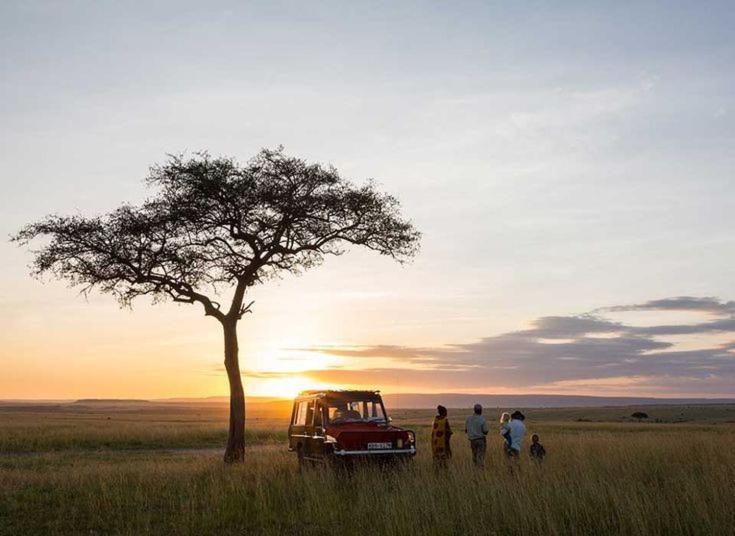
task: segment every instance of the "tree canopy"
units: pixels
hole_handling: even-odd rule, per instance
[[[94,217],[52,215],[23,228],[13,239],[24,244],[41,235],[51,238],[36,254],[32,270],[38,275],[48,272],[87,292],[93,289],[114,295],[124,307],[140,295],[150,295],[156,300],[170,299],[178,302],[201,303],[207,314],[221,319],[241,316],[247,308],[242,306],[242,294],[246,288],[285,273],[298,273],[321,263],[326,255],[339,255],[351,244],[365,247],[402,262],[416,254],[420,236],[411,223],[401,217],[397,198],[378,191],[372,181],[359,187],[341,177],[334,167],[308,163],[301,159],[287,156],[282,149],[264,150],[243,166],[233,159],[198,153],[191,157],[173,156],[164,164],[152,167],[146,181],[156,193],[139,206],[124,205],[104,216]],[[231,307],[225,311],[213,297],[223,285],[237,288]]]

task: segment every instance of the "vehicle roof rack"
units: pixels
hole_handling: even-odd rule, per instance
[[[380,394],[380,390],[359,390],[337,389],[314,389],[312,390],[305,390],[300,392],[298,396],[303,396],[326,395],[330,394],[369,395],[373,395]]]

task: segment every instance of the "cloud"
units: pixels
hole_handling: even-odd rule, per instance
[[[382,358],[386,357],[397,358],[405,358],[411,360],[424,358],[421,349],[402,346],[388,345],[376,345],[374,346],[319,346],[304,348],[293,348],[289,350],[314,352],[343,357],[376,358]]]
[[[556,338],[560,338],[564,339],[581,335],[596,333],[611,333],[620,331],[624,327],[621,324],[598,318],[591,315],[585,315],[583,316],[568,316],[570,317],[556,316],[544,317],[537,319],[534,323],[534,330],[524,332],[530,334],[535,334],[539,337],[547,338],[551,339]]]
[[[729,318],[715,321],[690,325],[681,324],[675,325],[670,325],[654,326],[639,328],[631,328],[631,330],[644,335],[669,335],[692,334],[699,334],[711,332],[731,332],[735,331],[735,318]]]
[[[340,383],[413,386],[417,389],[492,389],[507,388],[519,390],[584,389],[592,393],[599,389],[621,393],[681,395],[735,395],[735,302],[724,302],[713,298],[675,297],[638,304],[612,307],[577,316],[547,316],[535,320],[528,329],[482,338],[476,341],[428,348],[387,345],[361,346],[323,346],[301,349],[342,357],[387,359],[390,365],[363,369],[331,369],[306,372],[310,377],[323,381]],[[668,325],[634,326],[604,318],[603,312],[622,312],[643,311],[698,311],[721,317],[702,323]],[[695,350],[680,348],[679,343],[666,339],[666,335],[716,334],[727,339]]]
[[[619,312],[642,311],[694,311],[715,314],[722,314],[735,315],[735,301],[723,302],[716,298],[712,297],[699,297],[681,296],[679,297],[653,300],[640,304],[617,306],[599,309],[598,312]]]

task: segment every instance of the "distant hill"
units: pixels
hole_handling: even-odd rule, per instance
[[[225,403],[229,404],[229,396],[213,396],[200,398],[190,397],[182,397],[159,399],[154,400],[155,402],[166,403],[207,403],[220,404]],[[246,396],[246,403],[252,403],[257,404],[283,401],[285,399],[281,397]]]
[[[110,404],[145,404],[150,403],[150,400],[142,399],[116,399],[112,398],[110,399],[79,399],[73,402],[75,404],[96,405],[95,404],[107,405]]]
[[[477,403],[487,407],[506,408],[518,407],[529,408],[606,407],[617,406],[664,405],[731,404],[735,404],[735,398],[666,398],[644,397],[609,397],[533,394],[511,395],[444,393],[435,394],[423,393],[385,393],[383,397],[387,407],[391,409],[417,409],[434,408],[439,404],[452,408],[467,408]],[[247,397],[246,402],[249,408],[284,407],[290,405],[290,399],[271,397]],[[156,400],[160,403],[195,404],[229,404],[229,397],[209,397],[207,398],[181,398]]]
[[[452,408],[470,408],[475,402],[489,408],[559,408],[592,407],[683,405],[722,404],[735,404],[735,398],[666,398],[644,397],[609,397],[533,394],[507,395],[448,393],[408,393],[404,394],[388,393],[383,396],[388,409],[423,409],[434,408],[439,404]],[[68,405],[80,407],[126,407],[130,409],[137,407],[188,406],[226,407],[229,403],[229,397],[222,396],[200,398],[136,399],[92,399],[66,400],[0,400],[1,406],[21,406]],[[292,400],[278,397],[246,397],[246,408],[259,411],[289,412]]]

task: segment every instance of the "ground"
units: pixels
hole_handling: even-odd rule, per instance
[[[299,473],[294,455],[286,450],[287,419],[283,405],[249,411],[247,463],[230,468],[220,461],[226,434],[226,407],[216,404],[109,404],[91,403],[53,406],[0,406],[0,535],[43,534],[599,534],[732,534],[735,526],[735,406],[710,406],[526,410],[529,433],[539,433],[549,454],[542,466],[534,463],[525,455],[512,471],[503,457],[499,436],[491,435],[486,471],[478,472],[471,467],[468,445],[460,429],[467,410],[449,410],[450,421],[457,433],[453,440],[455,456],[446,471],[435,471],[427,451],[431,410],[406,410],[393,414],[394,422],[417,430],[420,453],[410,467],[387,470],[369,467],[348,476],[314,469]],[[629,416],[638,409],[647,412],[649,422],[637,422]],[[487,411],[495,419],[496,409]]]

